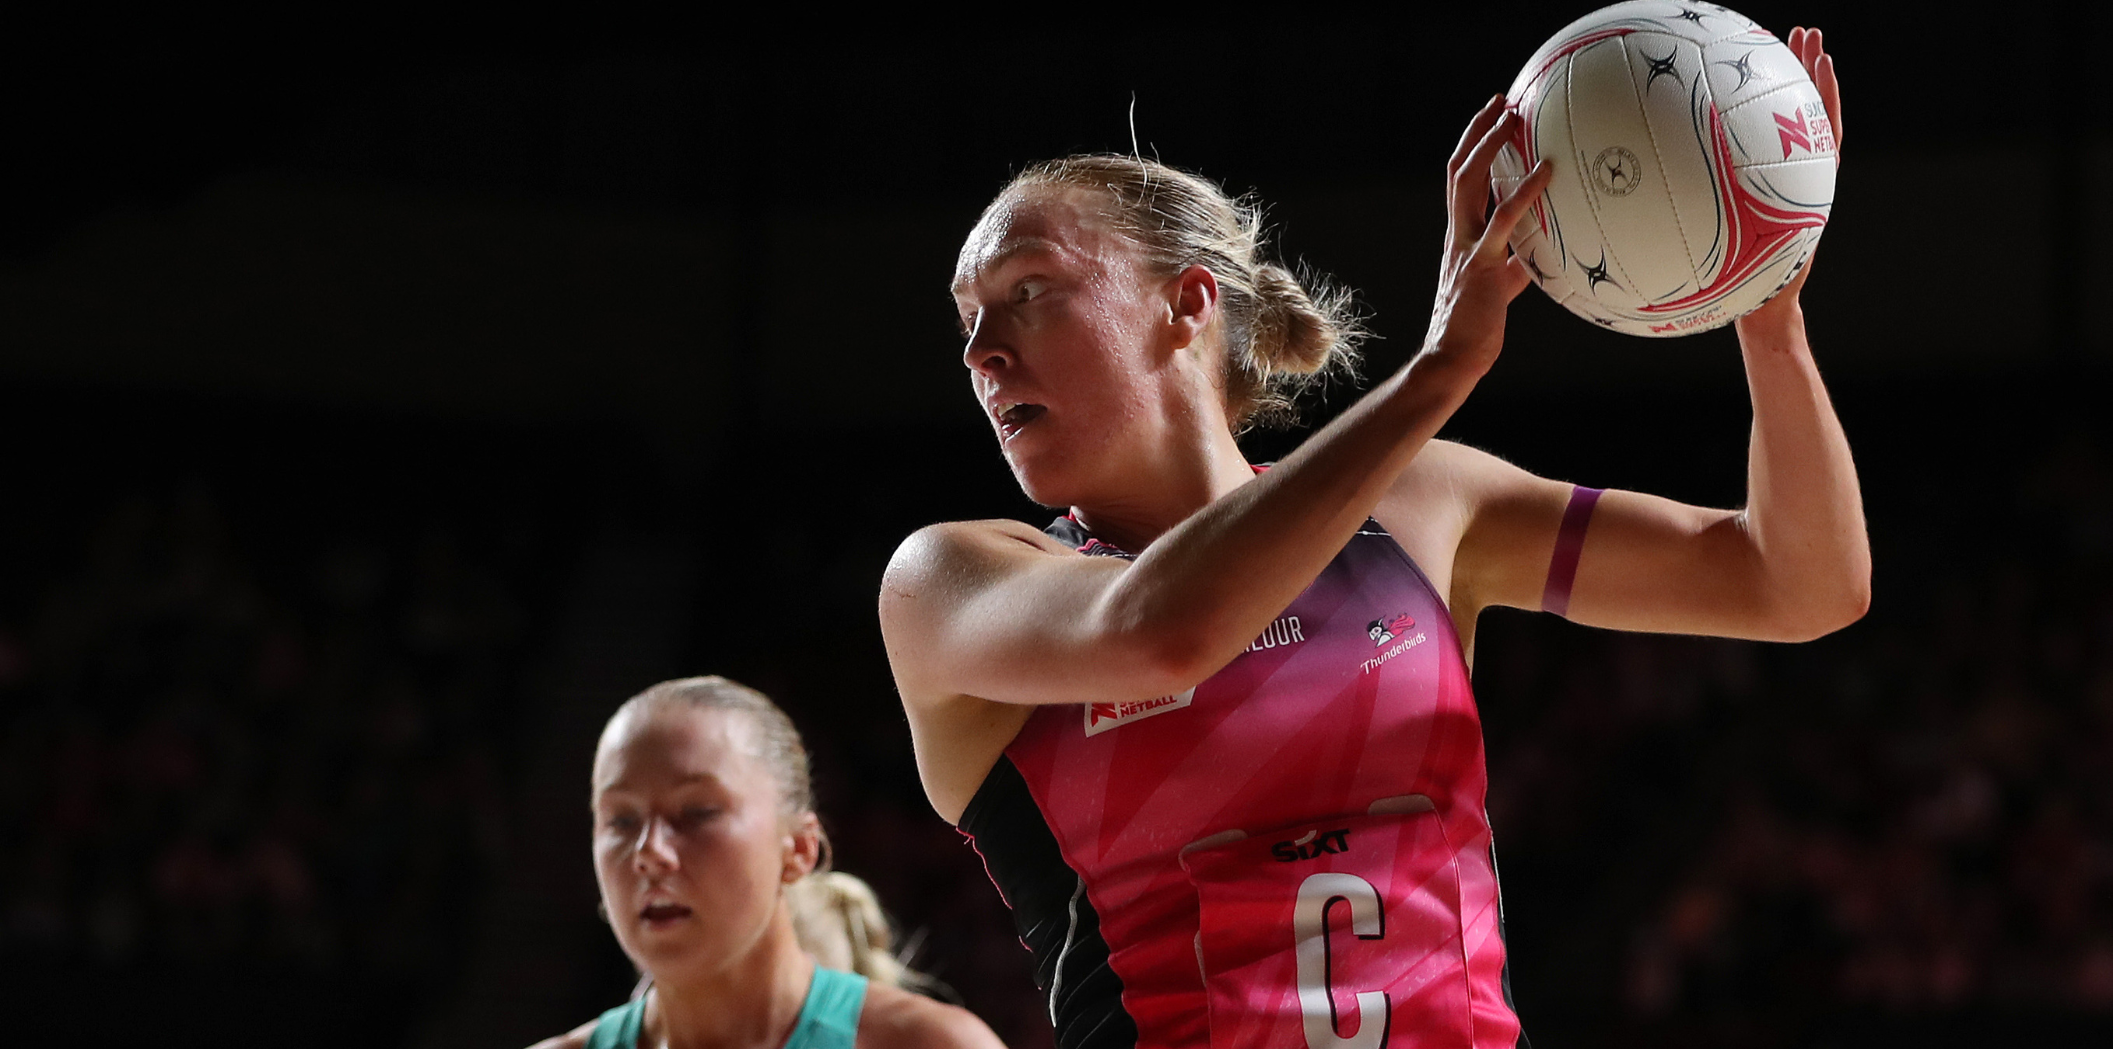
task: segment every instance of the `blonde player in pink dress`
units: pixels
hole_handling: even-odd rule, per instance
[[[1489,605],[1543,609],[1601,627],[1788,641],[1814,638],[1857,620],[1868,606],[1869,555],[1852,455],[1816,371],[1798,303],[1802,277],[1737,325],[1755,412],[1744,509],[1711,509],[1538,478],[1487,453],[1432,438],[1500,354],[1506,308],[1530,280],[1503,240],[1549,175],[1542,169],[1490,213],[1490,160],[1515,123],[1498,98],[1474,117],[1449,165],[1449,222],[1433,319],[1422,351],[1271,469],[1250,466],[1234,438],[1255,413],[1281,406],[1287,382],[1329,367],[1345,350],[1338,296],[1311,294],[1285,270],[1257,261],[1257,220],[1208,182],[1133,157],[1077,157],[1028,169],[993,201],[961,250],[953,288],[967,339],[964,360],[1018,482],[1037,503],[1070,509],[1045,531],[1008,520],[938,524],[909,537],[890,564],[879,605],[884,632],[931,803],[975,841],[1033,953],[1060,1047],[1502,1047],[1523,1041],[1509,998],[1479,719],[1468,681],[1476,616]],[[1839,125],[1838,89],[1817,31],[1790,35]]]

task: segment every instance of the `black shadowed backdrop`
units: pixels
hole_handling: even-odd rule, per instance
[[[903,535],[940,518],[1048,516],[1017,493],[967,387],[946,284],[957,244],[1005,177],[1032,159],[1100,149],[1138,148],[1266,199],[1283,252],[1358,287],[1378,333],[1367,374],[1397,367],[1419,344],[1435,282],[1443,162],[1466,118],[1584,4],[1438,5],[1403,18],[1206,25],[1105,12],[1095,29],[973,23],[817,38],[805,24],[678,32],[605,21],[502,36],[489,27],[116,26],[85,21],[17,27],[0,82],[8,191],[0,221],[0,988],[14,1035],[79,1044],[525,1046],[623,1000],[633,976],[595,912],[584,799],[594,733],[620,700],[662,677],[723,672],[775,695],[808,733],[838,865],[874,883],[927,968],[1017,1048],[1050,1045],[1047,1016],[1003,907],[970,848],[924,804],[873,615],[880,570]],[[1758,2],[1744,9],[1770,28],[1822,23],[1845,79],[1848,165],[1806,302],[1815,345],[1860,460],[1877,562],[1873,612],[1847,631],[1801,647],[1606,634],[1519,612],[1486,616],[1477,660],[1517,1006],[1542,1045],[1998,1045],[2113,1034],[2113,439],[2103,406],[2113,333],[2103,314],[2113,157],[2089,71],[2107,15],[2050,0],[1974,17]],[[1528,290],[1500,363],[1448,431],[1545,475],[1729,506],[1742,499],[1748,407],[1730,332],[1658,343],[1597,332]],[[1280,455],[1297,433],[1252,437],[1256,458]]]

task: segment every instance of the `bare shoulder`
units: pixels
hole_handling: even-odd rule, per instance
[[[1463,638],[1471,637],[1476,614],[1489,603],[1515,603],[1530,588],[1536,595],[1543,577],[1533,574],[1546,565],[1554,521],[1559,520],[1569,486],[1548,481],[1491,453],[1454,441],[1432,440],[1402,472],[1374,514],[1419,565],[1446,600]]]
[[[879,601],[880,624],[892,651],[916,652],[947,633],[959,612],[992,585],[1030,562],[1055,556],[1078,556],[1076,552],[1025,523],[1009,520],[981,520],[930,525],[912,534],[898,547],[884,574]]]
[[[944,522],[926,526],[911,534],[898,548],[891,570],[896,566],[915,567],[925,558],[960,554],[965,551],[1014,549],[1023,545],[1042,552],[1057,553],[1074,553],[1070,548],[1027,523],[1009,519],[987,519],[970,521]]]
[[[1431,440],[1401,472],[1375,510],[1375,516],[1428,572],[1449,563],[1461,536],[1485,498],[1496,477],[1517,468],[1488,453],[1453,441]]]
[[[585,1049],[598,1021],[591,1020],[565,1034],[546,1039],[535,1044],[529,1049]]]
[[[1002,519],[939,523],[919,529],[904,540],[890,560],[883,581],[883,603],[892,595],[912,597],[929,586],[942,585],[977,566],[1011,555],[1036,553],[1067,554],[1075,552],[1027,523]]]
[[[1398,478],[1394,489],[1429,493],[1444,489],[1463,491],[1532,478],[1525,470],[1489,452],[1455,441],[1436,439],[1430,441]]]
[[[1554,494],[1567,494],[1570,486],[1542,478],[1492,453],[1453,441],[1432,440],[1400,476],[1386,498],[1397,514],[1419,512],[1423,515],[1448,512],[1463,531],[1493,511],[1506,512],[1522,504],[1538,511]]]
[[[857,1049],[1004,1049],[1003,1044],[985,1023],[969,1011],[896,988],[873,983],[869,986],[859,1020]]]

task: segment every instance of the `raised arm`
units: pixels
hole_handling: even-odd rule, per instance
[[[1019,704],[1143,699],[1188,689],[1231,660],[1314,579],[1365,519],[1399,473],[1458,406],[1494,360],[1501,346],[1505,308],[1529,281],[1523,266],[1508,258],[1504,236],[1546,181],[1540,171],[1487,217],[1489,161],[1511,130],[1499,97],[1475,116],[1449,164],[1449,227],[1440,290],[1429,339],[1415,360],[1379,385],[1272,470],[1211,502],[1157,538],[1134,562],[1079,556],[1020,524],[989,522],[933,526],[912,536],[897,553],[884,580],[880,612],[891,661],[906,701],[912,705],[962,696]],[[1203,293],[1172,294],[1167,324],[1203,326],[1208,310],[1189,304]]]
[[[1454,598],[1473,609],[1492,604],[1538,609],[1553,596],[1548,575],[1569,568],[1557,552],[1567,510],[1573,534],[1581,530],[1565,614],[1578,622],[1614,628],[1790,641],[1814,638],[1856,621],[1869,605],[1871,561],[1856,474],[1848,443],[1815,366],[1798,299],[1809,266],[1768,303],[1736,323],[1755,415],[1748,457],[1748,500],[1744,510],[1705,509],[1635,492],[1607,491],[1587,513],[1571,508],[1574,488],[1537,478],[1490,457],[1468,454],[1453,456],[1461,485],[1475,493],[1456,568]],[[1839,136],[1841,111],[1837,81],[1818,32],[1798,29],[1788,39],[1820,87]]]

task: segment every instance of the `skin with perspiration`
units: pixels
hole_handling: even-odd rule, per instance
[[[963,246],[952,287],[967,338],[963,360],[1017,480],[1037,503],[1068,507],[1099,538],[1138,555],[1134,561],[1082,556],[1020,521],[958,522],[931,526],[906,539],[889,566],[880,599],[881,624],[930,801],[954,822],[1036,704],[1145,699],[1190,689],[1234,659],[1319,573],[1369,515],[1394,535],[1445,598],[1471,661],[1477,615],[1488,606],[1538,608],[1571,484],[1534,476],[1491,455],[1432,437],[1500,355],[1506,308],[1531,280],[1504,237],[1547,182],[1545,164],[1490,212],[1489,164],[1516,122],[1498,97],[1475,116],[1448,166],[1448,228],[1431,328],[1420,352],[1265,474],[1255,476],[1233,439],[1217,369],[1224,347],[1216,278],[1201,265],[1155,277],[1086,191],[1042,186],[1009,191],[991,206]],[[1621,629],[1788,641],[1813,639],[1859,619],[1869,605],[1870,557],[1853,460],[1814,363],[1797,300],[1810,265],[1772,300],[1736,323],[1754,410],[1745,508],[1716,510],[1614,489],[1599,500],[1584,541],[1567,615],[1580,623]],[[1790,38],[1841,129],[1839,88],[1818,32],[1795,29]]]

